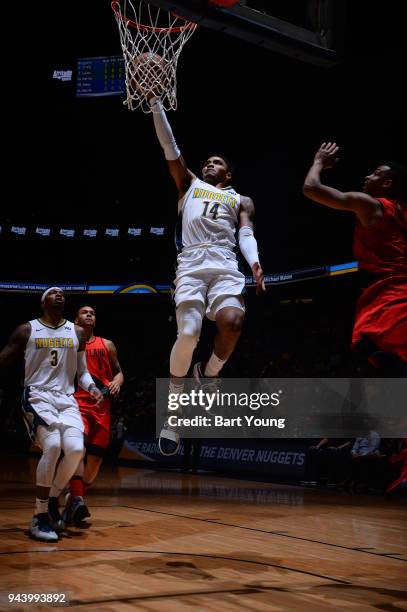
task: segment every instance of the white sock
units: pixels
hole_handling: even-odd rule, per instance
[[[38,498],[36,498],[35,511],[34,515],[36,515],[44,513],[48,513],[48,498],[44,500],[42,500]]]
[[[210,358],[205,367],[204,374],[205,377],[216,377],[220,371],[223,367],[227,360],[222,360],[216,356],[214,352],[213,352]]]

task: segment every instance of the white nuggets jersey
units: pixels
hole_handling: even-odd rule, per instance
[[[197,178],[192,181],[188,190],[179,203],[180,226],[177,230],[176,242],[179,251],[185,249],[211,245],[232,250],[236,247],[235,232],[239,217],[240,197],[233,188],[229,187],[222,189],[213,186]]]
[[[77,371],[77,354],[79,343],[73,322],[66,321],[56,328],[49,327],[37,319],[29,322],[31,326],[31,333],[25,349],[25,375],[24,386],[40,387],[48,390],[55,391],[70,395],[74,393],[75,389],[74,382]]]

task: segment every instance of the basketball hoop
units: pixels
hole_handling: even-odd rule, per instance
[[[179,56],[185,44],[195,31],[197,25],[165,10],[151,6],[144,0],[114,0],[111,4],[118,25],[125,66],[127,98],[125,102],[130,110],[141,108],[144,113],[152,112],[147,100],[153,96],[160,96],[165,110],[175,110],[177,106],[176,90],[177,86],[176,74]]]

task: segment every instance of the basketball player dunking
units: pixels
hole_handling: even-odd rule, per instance
[[[86,467],[82,460],[70,482],[70,493],[63,516],[65,523],[80,524],[83,519],[91,516],[83,498],[87,488],[91,485],[97,476],[106,450],[110,441],[110,396],[114,397],[119,395],[124,379],[118,359],[116,347],[112,341],[94,335],[96,320],[95,310],[89,306],[83,306],[78,311],[74,323],[84,330],[86,341],[86,357],[87,367],[97,387],[103,392],[104,400],[97,404],[91,394],[84,389],[80,388],[75,393],[84,424],[86,445]]]
[[[25,362],[25,372],[23,406],[24,417],[33,441],[43,450],[36,471],[36,501],[35,512],[29,528],[29,535],[35,539],[51,542],[59,540],[56,532],[65,529],[58,508],[58,497],[75,471],[84,451],[83,433],[84,427],[77,403],[74,397],[74,382],[77,375],[79,384],[98,402],[103,398],[86,368],[84,331],[63,317],[65,298],[64,293],[59,287],[51,287],[43,293],[41,301],[43,312],[42,317],[19,326],[12,334],[7,344],[0,353],[0,367],[6,366],[24,352]],[[56,468],[62,449],[65,455]]]
[[[265,290],[263,272],[259,262],[257,243],[253,233],[254,204],[251,198],[240,195],[231,187],[232,171],[230,162],[222,155],[214,155],[208,158],[202,169],[202,180],[196,177],[188,168],[176,143],[161,102],[159,98],[151,96],[149,102],[152,109],[155,129],[166,158],[170,172],[179,193],[177,243],[178,250],[175,297],[178,335],[170,356],[170,393],[181,393],[183,388],[182,379],[187,375],[200,334],[204,314],[216,323],[217,333],[212,354],[205,364],[197,363],[192,371],[198,384],[205,378],[216,377],[232,353],[240,335],[245,312],[242,294],[246,277],[239,271],[235,254],[237,226],[240,250],[251,268],[259,294]],[[165,425],[160,436],[160,451],[167,455],[175,454],[179,446],[179,434]]]
[[[353,347],[364,355],[384,376],[407,377],[407,177],[405,169],[393,163],[382,164],[364,179],[363,192],[342,192],[321,183],[320,177],[321,171],[333,167],[337,160],[338,148],[335,143],[324,143],[315,154],[314,161],[305,180],[303,190],[307,197],[330,208],[354,212],[357,218],[354,239],[354,253],[364,280],[364,288],[357,303],[352,342]]]

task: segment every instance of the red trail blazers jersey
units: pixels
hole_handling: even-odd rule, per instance
[[[378,221],[368,226],[363,226],[357,221],[354,236],[354,256],[358,260],[360,268],[379,275],[394,273],[407,274],[407,208],[403,208],[394,201],[379,197],[383,215]]]
[[[102,337],[95,336],[93,339],[86,343],[86,360],[88,370],[99,389],[108,385],[111,381],[113,376],[109,360],[108,350]],[[75,393],[75,397],[81,409],[85,408],[89,408],[102,414],[107,412],[109,408],[109,399],[104,400],[100,405],[96,407],[96,403],[89,393],[79,387]]]
[[[352,342],[354,349],[365,338],[370,339],[380,350],[397,354],[402,361],[407,361],[407,210],[391,200],[379,198],[384,216],[377,222],[366,227],[358,223],[355,230],[354,243],[354,255],[358,259],[360,268],[376,274],[378,278],[363,291],[356,305],[356,314]]]

